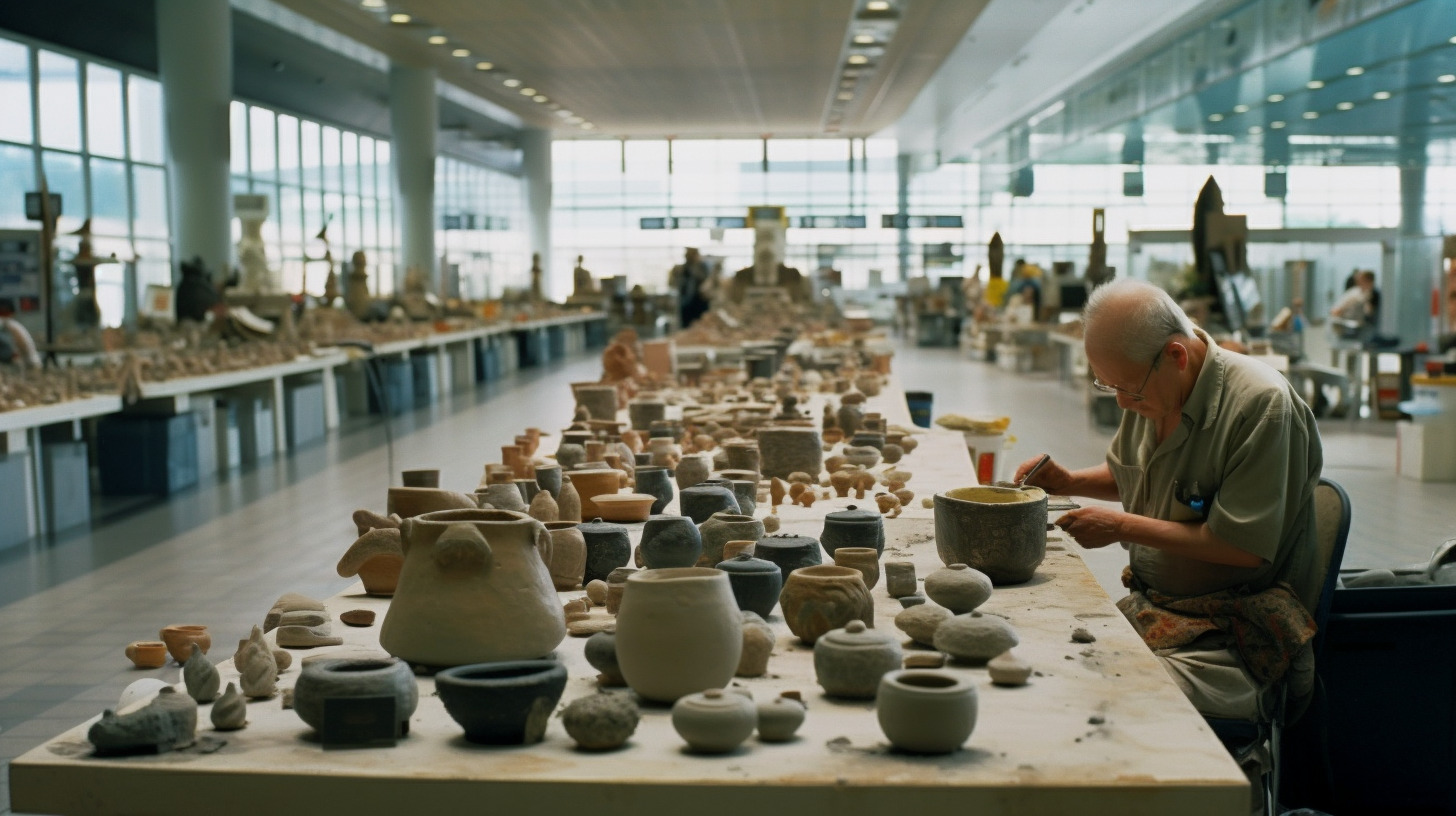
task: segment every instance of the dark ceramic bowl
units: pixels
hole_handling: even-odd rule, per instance
[[[466,739],[472,742],[497,745],[533,744],[542,740],[550,717],[565,688],[567,672],[564,666],[553,660],[527,660],[472,664],[442,670],[435,677],[437,691],[449,715],[464,729]]]
[[[730,486],[705,482],[682,490],[679,494],[679,504],[682,514],[692,519],[694,524],[701,524],[717,512],[740,513],[741,510]]]

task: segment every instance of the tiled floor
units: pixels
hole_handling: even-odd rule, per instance
[[[113,704],[125,685],[145,675],[175,680],[178,669],[132,670],[120,651],[129,641],[154,637],[158,628],[171,623],[207,623],[222,654],[228,656],[281,592],[294,591],[320,597],[335,594],[353,581],[334,574],[334,563],[355,534],[348,514],[357,507],[381,508],[391,473],[379,421],[362,421],[295,455],[225,476],[80,534],[0,552],[0,765]],[[558,429],[570,418],[569,382],[595,378],[600,368],[594,356],[518,374],[510,380],[394,420],[394,469],[437,465],[447,488],[471,489],[486,462],[525,424]],[[1013,417],[1008,465],[1046,450],[1073,464],[1099,461],[1109,435],[1093,427],[1080,394],[1048,374],[1018,375],[969,361],[953,350],[903,348],[895,366],[905,388],[934,392],[936,412],[1003,413]],[[1454,535],[1450,508],[1456,501],[1456,484],[1419,484],[1394,477],[1394,428],[1386,422],[1329,420],[1323,427],[1327,474],[1349,489],[1356,510],[1346,564],[1391,565],[1424,560],[1437,543]],[[1119,548],[1107,548],[1088,557],[1100,580],[1114,592],[1123,556]],[[0,777],[0,813],[8,807],[8,773]]]

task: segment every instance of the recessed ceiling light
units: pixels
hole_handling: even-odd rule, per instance
[[[1269,126],[1270,128],[1275,130],[1282,129],[1286,127],[1286,123],[1284,121],[1280,121],[1276,120],[1271,122]]]
[[[524,87],[519,89],[519,93],[525,96],[533,96],[537,93],[536,89],[529,87]]]
[[[1245,113],[1249,110],[1249,106],[1244,104],[1240,104],[1233,107],[1233,112],[1237,114]]]
[[[1307,111],[1302,114],[1302,118],[1306,119],[1311,120],[1319,118],[1319,113],[1314,111]]]
[[[1320,80],[1312,80],[1306,83],[1306,87],[1311,90],[1316,90],[1324,87],[1325,83]]]
[[[522,85],[522,81],[515,78],[508,78],[503,80],[503,84],[507,87],[514,88],[518,87]]]
[[[1357,76],[1361,75],[1366,71],[1362,66],[1353,66],[1348,68],[1345,73],[1350,76]]]
[[[1456,44],[1456,36],[1453,36],[1447,41],[1452,44]]]
[[[871,34],[860,34],[853,37],[853,43],[861,45],[871,45],[875,43],[875,36]]]
[[[842,73],[843,77],[851,78],[860,76],[861,72],[859,69],[845,69]]]
[[[1456,82],[1456,75],[1450,74],[1445,74],[1437,77],[1437,81],[1444,84],[1454,82]]]
[[[558,112],[562,109],[560,104],[553,101],[548,104],[548,108],[554,111]]]
[[[540,94],[538,94],[532,97],[534,102],[541,103],[545,103],[549,100],[547,96]]]
[[[863,65],[868,63],[869,59],[867,56],[859,54],[853,54],[848,57],[847,62],[852,65]]]
[[[867,11],[881,12],[889,10],[890,6],[889,2],[886,0],[871,0],[865,7]]]
[[[1392,94],[1388,91],[1379,91],[1374,93],[1372,98],[1378,100],[1386,100],[1391,98]]]
[[[385,0],[362,0],[361,6],[365,8],[381,8],[385,7]]]
[[[495,67],[494,63],[487,61],[481,61],[476,63],[475,68],[481,71],[492,71]]]
[[[566,122],[573,124],[581,124],[584,120],[582,116],[573,115],[566,117]]]
[[[432,45],[443,45],[448,42],[448,38],[444,35],[436,34],[427,38],[427,42]]]
[[[1248,133],[1251,135],[1260,135],[1263,131],[1263,127],[1255,125],[1248,128]]]
[[[593,130],[595,127],[595,125],[589,122],[586,122],[581,125],[582,130]]]
[[[839,92],[836,98],[842,101],[848,101],[853,99],[853,93],[849,92]]]
[[[561,118],[566,119],[570,119],[575,115],[569,110],[565,109],[561,109],[556,111],[556,115]]]
[[[1213,122],[1220,122],[1225,118],[1223,114],[1219,113],[1215,113],[1208,116],[1208,121]]]
[[[1345,111],[1353,109],[1356,106],[1351,102],[1345,101],[1337,104],[1336,107],[1338,110]]]
[[[1276,93],[1274,94],[1270,94],[1267,98],[1267,102],[1272,103],[1276,103],[1284,101],[1285,97],[1281,94]]]
[[[469,57],[471,53],[468,49],[463,48],[457,48],[452,51],[452,56],[459,58]]]
[[[411,22],[412,18],[409,14],[401,13],[395,13],[390,15],[390,22],[396,24],[407,24]]]

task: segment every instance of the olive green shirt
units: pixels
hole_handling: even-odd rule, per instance
[[[1216,346],[1205,332],[1197,332],[1209,349],[1177,428],[1159,445],[1154,422],[1127,410],[1106,456],[1125,511],[1146,517],[1182,522],[1204,520],[1219,539],[1265,560],[1261,567],[1247,568],[1209,563],[1134,544],[1129,546],[1131,569],[1146,586],[1172,595],[1189,596],[1243,587],[1256,592],[1281,579],[1300,587],[1303,574],[1310,566],[1314,540],[1313,494],[1322,470],[1322,448],[1314,415],[1281,374],[1265,364]]]

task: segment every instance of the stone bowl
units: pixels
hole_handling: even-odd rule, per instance
[[[599,495],[593,498],[598,514],[604,521],[633,523],[646,521],[657,496],[641,493],[619,493],[607,495]]]
[[[436,688],[448,714],[464,729],[466,739],[475,743],[499,745],[533,744],[541,741],[551,716],[567,682],[567,670],[555,660],[526,660],[471,664],[447,669],[435,674]]]
[[[995,586],[1018,584],[1030,580],[1045,557],[1046,544],[1047,494],[1038,488],[1008,488],[981,486],[951,489],[935,495],[933,500],[935,537],[938,554],[946,565],[963,563],[987,575]]]

